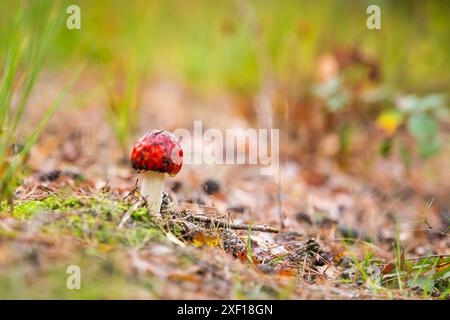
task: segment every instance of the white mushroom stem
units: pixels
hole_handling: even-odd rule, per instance
[[[141,194],[147,201],[150,214],[155,215],[159,215],[161,207],[163,192],[165,173],[162,173],[149,171],[144,173],[143,174],[143,180],[141,186]]]

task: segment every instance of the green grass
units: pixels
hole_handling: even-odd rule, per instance
[[[361,260],[352,251],[347,243],[343,242],[344,247],[351,258],[351,264],[346,268],[347,279],[340,279],[336,282],[344,283],[350,286],[359,286],[363,285],[375,293],[383,293],[393,297],[398,296],[408,297],[414,294],[419,294],[425,299],[431,296],[436,297],[437,293],[441,299],[448,298],[450,283],[450,271],[449,258],[445,256],[441,257],[419,257],[415,259],[406,259],[403,252],[400,242],[397,235],[394,245],[394,249],[395,261],[388,263],[382,259],[377,258],[375,254],[369,249]],[[392,271],[386,272],[381,271],[388,265],[391,265]],[[439,270],[438,266],[443,266]]]
[[[41,9],[33,11],[35,18],[30,22],[26,20],[30,9],[20,4],[10,9],[11,15],[1,27],[1,41],[4,45],[0,46],[0,61],[4,62],[0,82],[0,200],[7,199],[11,202],[14,189],[17,184],[23,169],[24,159],[43,131],[47,123],[60,104],[66,91],[67,87],[52,101],[47,106],[33,130],[23,130],[28,127],[23,121],[24,114],[29,105],[29,99],[44,65],[44,60],[49,54],[58,29],[62,24],[60,9],[56,8],[47,12]],[[22,141],[22,146],[18,147]]]
[[[143,70],[143,66],[136,61],[143,58],[136,58],[142,56],[143,51],[138,50],[141,54],[130,55],[130,65],[126,66],[117,74],[107,90],[109,98],[109,102],[106,106],[106,118],[115,135],[118,142],[124,153],[128,154],[130,146],[135,138],[139,128],[139,122],[141,106],[142,83],[143,83],[145,71]]]

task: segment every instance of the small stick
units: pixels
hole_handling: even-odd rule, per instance
[[[450,257],[450,255],[444,254],[440,255],[439,254],[435,255],[422,256],[411,258],[405,259],[405,261],[422,260],[422,259],[431,258],[446,258]]]
[[[133,212],[137,210],[137,208],[142,204],[140,203],[142,202],[138,201],[124,214],[118,226],[118,227],[120,230],[123,226],[131,216]]]
[[[136,179],[135,186],[132,191],[131,191],[121,200],[126,200],[126,199],[137,191],[138,187],[138,181],[140,180]]]
[[[436,228],[431,225],[425,217],[424,222],[425,226],[431,231],[442,236],[448,236],[448,232],[443,231]]]
[[[224,221],[204,216],[192,215],[188,218],[190,218],[196,221],[201,222],[212,224],[219,227],[234,229],[243,230],[248,230],[249,228],[249,224],[228,223]],[[251,230],[254,231],[277,233],[279,232],[279,229],[264,225],[252,225]]]

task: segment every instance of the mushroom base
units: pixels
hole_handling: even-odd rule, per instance
[[[164,182],[165,174],[156,172],[144,172],[143,175],[143,180],[141,186],[141,194],[147,201],[150,214],[155,215],[159,215],[161,207],[163,191]]]

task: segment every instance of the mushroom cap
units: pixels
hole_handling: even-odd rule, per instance
[[[133,168],[138,171],[150,171],[163,173],[167,173],[171,176],[175,176],[180,170],[182,166],[183,156],[183,151],[175,135],[167,131],[162,130],[153,130],[148,132],[138,140],[133,149],[130,161]]]

